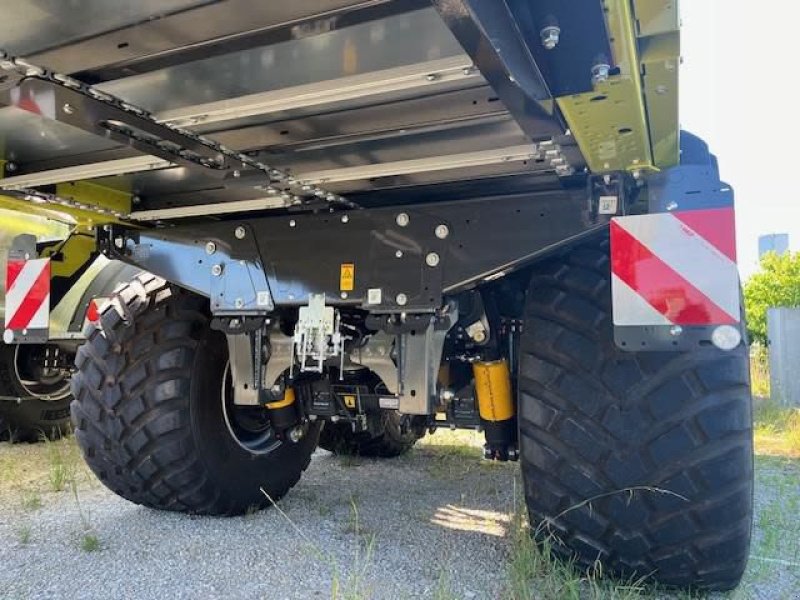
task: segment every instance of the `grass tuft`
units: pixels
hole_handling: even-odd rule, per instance
[[[48,467],[48,480],[52,491],[59,492],[75,486],[80,462],[79,451],[73,437],[65,437],[58,441],[51,441],[46,437],[42,437],[45,444]]]
[[[553,536],[536,543],[526,522],[516,518],[512,532],[512,547],[508,568],[508,581],[506,597],[510,600],[631,600],[641,598],[648,590],[645,578],[618,580],[608,577],[603,571],[602,566],[599,562],[582,572],[573,561],[560,559],[556,556],[553,549],[557,541]]]
[[[19,543],[24,546],[28,544],[31,540],[31,528],[28,524],[17,528],[17,535]]]
[[[33,511],[42,508],[43,504],[40,494],[36,491],[30,490],[23,493],[21,502],[24,509]]]
[[[80,544],[80,548],[85,552],[93,552],[97,551],[101,549],[101,545],[98,537],[92,533],[84,533],[81,539]]]
[[[603,571],[602,565],[599,561],[586,570],[580,570],[573,560],[566,560],[557,556],[554,548],[559,545],[557,535],[549,532],[545,534],[540,525],[536,530],[536,535],[532,534],[522,499],[518,497],[509,530],[510,547],[505,598],[511,600],[632,600],[657,592],[645,577],[622,579],[612,578]],[[584,504],[569,508],[566,512]]]

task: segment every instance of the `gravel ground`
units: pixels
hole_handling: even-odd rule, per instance
[[[237,518],[201,518],[149,510],[120,499],[97,483],[81,486],[78,504],[71,492],[41,493],[43,507],[35,509],[6,501],[0,508],[0,597],[21,598],[213,598],[330,598],[337,587],[340,595],[384,599],[429,597],[482,598],[499,596],[504,580],[504,571],[488,567],[502,564],[507,545],[504,537],[513,503],[515,467],[478,461],[476,449],[441,447],[422,447],[407,457],[388,461],[342,459],[319,450],[301,481],[279,505],[283,513],[273,509]],[[86,524],[101,542],[100,551],[86,552],[81,547]],[[17,447],[2,446],[1,452],[17,451]],[[31,539],[23,542],[27,530]]]
[[[298,486],[275,509],[237,518],[201,518],[153,511],[129,503],[111,494],[79,466],[78,493],[49,491],[53,459],[42,446],[0,446],[0,598],[299,598],[497,598],[507,595],[505,562],[511,547],[506,535],[513,516],[516,466],[478,461],[478,448],[446,444],[421,446],[405,457],[389,461],[340,459],[320,450]],[[784,459],[760,459],[758,468],[756,536],[747,579],[734,598],[800,598],[800,527],[797,514],[800,502],[800,464]],[[101,545],[95,552],[82,549],[88,531]],[[37,473],[31,465],[50,462]],[[23,465],[10,476],[12,465]]]

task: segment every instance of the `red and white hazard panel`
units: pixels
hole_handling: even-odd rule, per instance
[[[3,339],[8,343],[13,340],[16,332],[26,335],[29,330],[47,330],[49,325],[50,299],[50,259],[39,259],[27,260],[10,258],[7,264],[6,275],[5,319],[5,329]]]
[[[616,326],[680,325],[684,326],[735,325],[740,321],[740,302],[739,277],[736,263],[734,207],[726,207],[613,218],[610,224],[612,268],[613,321]]]

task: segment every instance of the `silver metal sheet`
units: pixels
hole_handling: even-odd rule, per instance
[[[304,173],[331,170],[430,157],[446,156],[530,144],[515,122],[507,117],[484,122],[468,123],[456,128],[417,134],[410,133],[387,138],[370,139],[351,144],[341,144],[332,149],[317,146],[311,150],[288,150],[282,154],[270,153],[269,161],[277,167],[286,169],[299,176]],[[216,194],[221,192],[213,190],[218,184],[210,180],[205,182],[185,169],[170,169],[161,171],[144,172],[122,177],[97,180],[99,184],[130,190],[134,193],[143,196],[171,194],[185,191],[203,189],[204,184]],[[225,198],[236,199],[255,198],[263,196],[263,191],[244,189],[235,191],[229,190],[224,192]],[[501,160],[492,164],[500,172],[507,172]],[[348,190],[352,186],[348,183],[335,186],[340,190]],[[447,172],[442,172],[443,180],[449,180]],[[521,165],[521,160],[513,163]]]
[[[433,8],[418,10],[288,41],[199,60],[103,84],[101,88],[160,115],[179,118],[202,105],[218,111],[206,124],[206,134],[238,149],[267,148],[267,162],[296,174],[345,170],[334,185],[338,192],[384,188],[390,180],[400,185],[450,181],[454,178],[542,170],[542,166],[517,154],[513,159],[463,166],[416,169],[410,172],[371,170],[356,178],[360,167],[524,146],[529,140],[488,87],[484,79],[470,68],[471,62]],[[121,148],[110,141],[10,108],[0,110],[0,143],[4,143],[4,157],[27,162]],[[211,202],[246,201],[263,197],[264,191],[246,187],[225,189],[202,175],[182,167],[99,179],[99,183],[147,197],[158,196],[158,205],[145,204],[148,210]],[[417,78],[422,76],[425,86],[391,87],[377,93],[381,72],[412,67]],[[316,93],[305,94],[314,101],[291,103],[291,89],[317,90],[335,99],[323,104],[316,102]],[[421,74],[420,65],[446,64],[452,72],[437,82],[438,73]],[[352,93],[353,82],[359,85],[362,77],[370,87],[361,95]],[[437,95],[457,97],[458,101],[435,105]],[[264,114],[253,114],[252,101],[264,102]],[[244,112],[237,113],[242,96],[249,96]],[[408,107],[397,102],[409,98]]]
[[[183,9],[210,3],[214,0],[1,0],[0,5],[0,38],[2,47],[15,54],[31,54],[76,40],[168,14]]]
[[[295,86],[310,85],[329,80],[334,88],[338,79],[360,77],[372,72],[418,64],[467,66],[471,63],[433,9],[426,9],[271,46],[215,57],[105,84],[104,89],[155,112],[234,98],[246,94],[269,93]],[[75,155],[118,147],[114,143],[56,123],[51,123],[12,108],[0,109],[0,141],[4,143],[5,157],[23,162],[46,160],[66,154]],[[470,74],[424,83],[432,90],[457,89],[479,85],[483,82],[481,77]],[[293,115],[285,101],[279,113],[270,115],[270,120]],[[372,100],[386,102],[404,94],[395,90]],[[349,94],[349,103],[362,106],[365,102]],[[302,63],[303,69],[286,68]],[[348,102],[340,102],[336,108],[347,106]],[[330,111],[331,105],[317,110]],[[410,89],[405,96],[419,92]]]
[[[333,169],[448,155],[522,145],[531,143],[514,121],[508,118],[486,122],[468,123],[463,126],[442,131],[377,139],[350,145],[339,145],[334,153],[325,147],[306,151],[302,150],[271,156],[271,162],[280,168],[290,169],[295,174]]]
[[[98,87],[154,112],[227,99],[255,93],[361,74],[392,67],[463,55],[461,47],[433,9],[425,9],[314,36],[197,61],[107,83]]]
[[[116,143],[82,131],[59,122],[45,119],[26,111],[12,107],[7,107],[0,110],[0,145],[3,149],[3,158],[11,161],[26,162],[34,160],[46,160],[67,154],[76,155],[91,151],[108,149],[117,147]]]
[[[160,63],[176,64],[204,58],[204,54],[224,54],[223,46],[232,44],[230,51],[275,42],[249,43],[255,38],[267,40],[290,37],[294,38],[305,37],[339,27],[341,12],[379,5],[394,0],[304,0],[255,2],[251,0],[218,0],[204,3],[198,2],[184,10],[76,41],[33,55],[34,62],[63,73],[90,72],[96,74],[98,69],[103,73],[100,80],[107,80],[152,70]],[[193,58],[177,58],[178,54],[184,56],[188,48]],[[103,77],[109,72],[115,75]]]

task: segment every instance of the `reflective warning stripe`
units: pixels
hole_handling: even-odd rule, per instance
[[[627,324],[636,323],[671,325],[671,321],[616,275],[612,273],[612,302],[614,307],[625,306]]]
[[[33,260],[9,260],[7,264],[6,279],[5,328],[9,330],[38,329],[47,329],[49,322],[50,275],[50,264],[49,259],[37,259]]]
[[[691,325],[736,324],[740,318],[738,271],[735,262],[735,242],[732,208],[715,209],[613,218],[611,225],[612,285],[614,325],[659,325],[668,324]],[[650,310],[641,305],[644,301]]]

